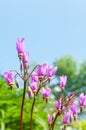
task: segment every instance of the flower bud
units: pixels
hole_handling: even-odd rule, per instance
[[[16,48],[18,53],[18,56],[21,60],[23,58],[24,48],[24,38],[20,39],[18,37],[16,44]]]
[[[14,81],[14,77],[13,72],[4,72],[4,77],[6,81],[11,88],[14,86],[13,79]]]

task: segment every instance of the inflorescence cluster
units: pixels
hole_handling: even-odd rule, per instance
[[[25,52],[25,42],[24,38],[20,39],[17,39],[16,46],[20,63],[20,73],[15,70],[13,70],[9,72],[4,72],[4,77],[7,83],[10,87],[10,88],[14,88],[13,87],[15,83],[17,87],[19,87],[18,80],[17,82],[16,76],[18,75],[24,82],[24,87],[23,91],[22,102],[20,116],[20,130],[23,130],[23,124],[22,126],[23,118],[22,120],[23,115],[24,99],[25,99],[26,87],[29,86],[28,95],[30,99],[33,98],[32,109],[31,107],[30,124],[30,130],[32,130],[32,120],[34,107],[37,95],[40,93],[41,93],[44,101],[48,102],[48,98],[50,97],[51,91],[50,87],[49,86],[53,76],[54,76],[58,69],[57,67],[53,67],[47,63],[45,63],[35,66],[31,72],[29,72],[30,68],[29,63],[28,65],[29,52]],[[49,130],[54,130],[54,126],[57,118],[61,115],[62,115],[63,119],[63,125],[62,130],[65,130],[68,123],[72,123],[71,122],[76,120],[76,116],[78,112],[78,108],[76,104],[74,102],[76,95],[76,93],[75,92],[71,92],[70,94],[65,97],[63,95],[61,98],[60,96],[58,101],[55,101],[54,106],[55,104],[56,110],[54,114],[48,114],[48,122]],[[63,93],[64,90],[65,92],[66,81],[67,83],[67,76],[65,75],[61,75],[63,76],[59,76],[59,85]],[[81,112],[85,105],[86,107],[86,95],[83,94],[85,93],[81,93],[79,96],[79,102],[80,110]]]

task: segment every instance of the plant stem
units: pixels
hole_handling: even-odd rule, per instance
[[[34,106],[36,99],[36,95],[34,95],[34,97],[31,110],[30,121],[30,130],[32,130],[32,118],[33,114]]]
[[[61,113],[57,113],[53,121],[52,126],[52,130],[54,130],[55,120],[56,122],[57,117],[61,115]]]
[[[54,125],[57,118],[57,115],[56,115],[52,125],[52,130],[54,130]]]
[[[35,96],[34,94],[34,97],[31,110],[30,119],[30,130],[32,130],[32,120],[34,107],[36,99],[36,95],[37,96],[40,89],[39,87]]]
[[[51,130],[51,126],[49,126],[49,130]]]
[[[29,78],[33,72],[38,66],[37,64],[33,69],[29,75]]]
[[[23,115],[24,103],[25,98],[26,86],[26,79],[24,82],[24,87],[23,94],[21,107],[20,118],[20,130],[23,130],[23,122],[22,124],[23,119]]]
[[[23,76],[15,70],[11,70],[12,73],[12,71],[16,73],[16,75],[17,75],[22,79],[24,80]]]

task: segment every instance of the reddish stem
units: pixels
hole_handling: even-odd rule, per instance
[[[23,122],[22,124],[23,120],[23,115],[24,103],[25,98],[26,86],[26,81],[24,81],[24,87],[23,94],[21,107],[20,118],[20,130],[23,130]]]
[[[35,94],[34,97],[31,110],[30,121],[30,130],[32,130],[32,120],[33,114],[34,106],[36,99]]]
[[[36,95],[37,96],[40,89],[39,87],[35,96],[34,94],[34,97],[31,110],[30,119],[30,130],[32,130],[33,121],[32,120],[33,116],[33,112],[36,99]]]

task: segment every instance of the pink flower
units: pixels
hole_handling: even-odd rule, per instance
[[[65,126],[69,123],[70,116],[70,113],[68,112],[67,111],[64,115],[63,120],[64,127]]]
[[[30,77],[31,77],[32,81],[37,82],[38,81],[38,77],[36,72],[33,72]]]
[[[39,78],[39,80],[43,80],[44,76],[46,75],[46,71],[48,64],[46,63],[39,65],[37,69],[37,73]]]
[[[37,90],[37,83],[33,81],[34,82],[30,83],[30,86],[33,93],[36,94]]]
[[[52,115],[48,114],[48,123],[51,124],[53,120],[53,119]]]
[[[24,53],[23,58],[23,62],[24,64],[28,64],[29,52],[25,52],[27,53]]]
[[[32,92],[29,88],[28,95],[31,100],[32,98]]]
[[[81,110],[86,104],[86,95],[83,94],[85,93],[81,93],[79,97],[79,102]]]
[[[14,83],[13,84],[14,77],[13,72],[4,72],[4,77],[6,81],[10,87],[13,87]]]
[[[16,43],[16,47],[18,54],[19,58],[22,59],[24,51],[24,46],[25,42],[24,44],[24,38],[20,39],[18,38]]]
[[[60,86],[63,91],[66,84],[67,80],[67,76],[62,75],[61,77],[60,75]]]
[[[61,100],[59,101],[57,101],[56,100],[55,105],[59,112],[61,111]]]
[[[57,71],[57,67],[54,67],[54,68],[46,63],[43,64],[39,65],[37,71],[39,78],[42,78],[42,80],[44,76],[47,76],[49,81],[56,72]]]
[[[78,109],[76,105],[76,104],[73,103],[70,109],[73,116],[74,117],[76,117],[77,111],[78,113]]]
[[[44,99],[48,99],[50,95],[51,90],[48,86],[47,88],[42,90],[42,94]]]
[[[48,78],[49,79],[51,79],[54,74],[56,73],[57,69],[57,67],[55,67],[53,68],[52,66],[48,65],[46,72],[47,70],[46,75]]]

